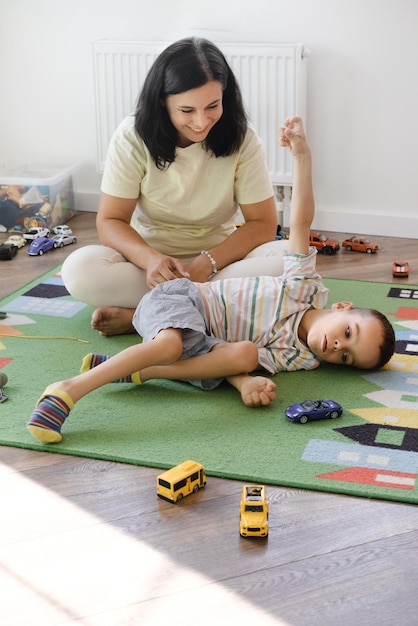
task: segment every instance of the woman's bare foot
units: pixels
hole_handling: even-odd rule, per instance
[[[276,395],[275,394],[276,384],[271,379],[261,376],[246,376],[242,381],[240,388],[241,397],[245,405],[252,407],[266,406],[275,399]]]
[[[108,307],[104,308],[99,308],[94,311],[91,320],[91,327],[96,330],[102,335],[107,336],[122,334],[127,334],[134,333],[135,329],[132,325],[132,320],[135,310],[121,307]]]

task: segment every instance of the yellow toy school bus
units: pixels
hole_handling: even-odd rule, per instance
[[[171,502],[175,502],[205,486],[206,482],[206,477],[203,465],[193,460],[188,460],[176,466],[157,476],[157,492],[158,496]]]

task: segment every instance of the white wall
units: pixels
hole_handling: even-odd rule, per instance
[[[189,35],[205,36],[213,41],[302,42],[312,50],[308,70],[308,131],[314,155],[314,179],[317,210],[314,227],[330,230],[410,237],[418,233],[416,186],[418,163],[418,84],[417,75],[418,3],[414,0],[227,0],[194,1],[174,0],[0,0],[0,74],[1,78],[0,133],[0,163],[13,157],[82,159],[83,166],[74,180],[82,208],[95,209],[100,182],[96,167],[95,121],[92,42],[99,39],[152,40],[171,41]]]

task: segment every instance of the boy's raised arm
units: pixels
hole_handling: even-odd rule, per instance
[[[301,118],[297,117],[286,118],[283,126],[280,130],[280,145],[289,148],[294,158],[294,170],[292,196],[289,225],[290,233],[287,249],[289,253],[307,254],[309,250],[309,234],[314,215],[315,206],[312,182],[311,159],[311,151],[305,136]]]

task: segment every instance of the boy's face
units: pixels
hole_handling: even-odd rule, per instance
[[[351,308],[351,303],[339,303],[334,306],[329,314],[318,318],[314,321],[307,334],[307,345],[319,360],[335,364],[348,365],[363,369],[373,369],[378,361],[380,352],[379,347],[383,341],[383,330],[380,321],[372,316]],[[347,306],[337,307],[343,304]]]

